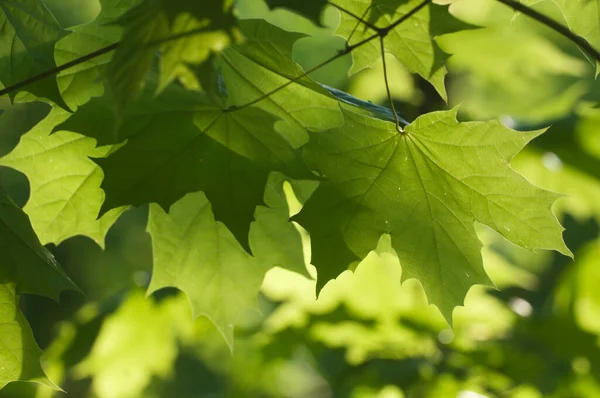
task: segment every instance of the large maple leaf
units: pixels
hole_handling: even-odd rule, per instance
[[[101,143],[116,143],[128,138],[127,144],[106,158],[94,160],[104,169],[105,176],[102,186],[107,195],[100,213],[126,205],[136,205],[154,202],[166,209],[187,193],[202,190],[210,200],[217,220],[224,222],[244,247],[248,248],[248,232],[256,206],[261,204],[269,172],[278,170],[297,178],[310,178],[311,174],[303,164],[298,153],[275,129],[276,118],[264,111],[251,107],[230,112],[223,110],[200,94],[189,93],[173,84],[155,99],[150,95],[117,115],[110,104],[110,97],[96,98],[78,109],[74,115],[54,129],[77,132],[95,138]]]
[[[308,201],[296,220],[311,233],[313,245],[313,263],[318,269],[320,286],[343,271],[350,262],[365,256],[376,244],[383,232],[391,234],[393,247],[398,254],[406,277],[418,279],[423,285],[432,303],[438,305],[447,319],[451,319],[452,309],[461,304],[468,289],[474,284],[489,284],[490,280],[484,271],[480,252],[481,244],[475,233],[474,222],[478,221],[495,229],[511,241],[525,248],[555,249],[566,255],[571,253],[562,240],[562,228],[551,210],[551,205],[560,195],[533,186],[509,166],[510,159],[542,131],[522,133],[508,129],[498,121],[457,123],[455,110],[425,114],[407,126],[404,134],[399,134],[392,123],[373,119],[344,110],[345,126],[314,134],[305,150],[306,160],[327,179]]]

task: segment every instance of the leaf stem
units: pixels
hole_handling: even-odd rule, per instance
[[[495,0],[517,11],[519,11],[531,18],[547,26],[568,39],[577,45],[595,60],[600,62],[600,52],[591,45],[588,41],[572,32],[568,27],[529,7],[514,0]]]
[[[388,80],[387,69],[385,57],[384,37],[380,35],[380,43],[383,66],[384,79],[388,100],[389,104],[395,120],[396,125],[396,129],[400,134],[404,135],[404,130],[400,125],[400,121],[397,113],[395,107],[391,93]]]

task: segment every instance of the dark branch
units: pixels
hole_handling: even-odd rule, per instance
[[[514,0],[496,0],[508,6],[517,11],[519,11],[531,18],[547,26],[568,39],[577,45],[595,60],[600,62],[600,52],[596,49],[587,41],[582,37],[575,34],[567,27],[529,7],[522,4]]]

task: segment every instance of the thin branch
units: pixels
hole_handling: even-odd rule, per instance
[[[377,27],[364,19],[365,16],[369,9],[369,8],[366,9],[364,13],[362,17],[361,17],[347,9],[334,3],[330,1],[328,1],[328,3],[342,12],[354,18],[359,22],[370,28],[375,31],[379,31],[380,28]]]
[[[496,0],[508,6],[517,11],[519,11],[531,18],[547,26],[576,44],[595,60],[600,62],[600,52],[596,49],[587,41],[582,37],[575,34],[567,27],[529,7],[514,0]]]
[[[17,91],[29,85],[62,72],[68,69],[83,63],[115,50],[122,44],[122,40],[77,58],[64,64],[48,70],[0,90],[0,97]],[[143,46],[139,47],[136,51],[141,51],[169,42],[208,31],[207,27],[203,27],[179,33],[169,36],[150,42]]]
[[[229,112],[245,108],[253,105],[265,99],[279,91],[296,82],[324,66],[343,56],[348,54],[367,43],[378,37],[384,38],[388,34],[390,30],[396,27],[407,20],[426,5],[432,1],[430,0],[423,0],[423,2],[418,5],[406,14],[389,26],[368,37],[353,45],[347,45],[345,49],[334,56],[311,68],[302,74],[292,79],[280,86],[262,95],[254,100],[238,106],[232,106],[225,111]]]
[[[346,41],[346,46],[348,46],[353,36],[358,29],[360,25],[360,20],[357,20],[355,27],[353,29],[348,37]],[[361,21],[366,16],[370,8],[371,7],[367,7],[364,12],[362,16],[361,17]]]
[[[39,81],[57,74],[65,70],[105,54],[114,50],[121,44],[121,42],[117,42],[71,61],[54,68],[45,71],[32,77],[0,90],[0,96],[12,93]]]
[[[410,11],[402,17],[390,25],[386,27],[379,30],[379,36],[385,37],[390,31],[394,29],[399,25],[411,17],[432,1],[430,0],[424,0]]]
[[[383,67],[384,80],[388,99],[390,107],[394,117],[396,125],[396,129],[400,134],[404,134],[404,131],[400,125],[400,121],[397,113],[395,107],[391,93],[388,80],[387,69],[385,57],[384,38],[383,36],[380,36],[380,43]]]

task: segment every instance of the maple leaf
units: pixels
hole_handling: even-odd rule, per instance
[[[51,253],[41,245],[30,224],[27,216],[4,192],[0,190],[0,252],[2,256],[0,260],[0,274],[3,282],[14,283],[18,293],[28,293],[46,296],[57,300],[61,292],[65,290],[78,290],[60,267]]]
[[[455,118],[457,110],[430,113],[422,116],[406,127],[405,134],[398,134],[392,123],[369,118],[343,109],[345,126],[314,134],[305,150],[306,160],[326,178],[295,219],[312,234],[313,264],[318,268],[320,287],[344,270],[350,262],[365,256],[376,244],[383,232],[391,234],[392,244],[400,259],[405,277],[419,279],[431,301],[438,306],[446,318],[450,321],[453,307],[461,305],[468,289],[475,284],[490,284],[481,260],[481,245],[475,233],[474,222],[478,221],[495,229],[512,242],[529,249],[553,249],[567,255],[572,255],[562,240],[562,229],[551,209],[551,205],[560,195],[534,187],[509,166],[510,159],[542,131],[523,133],[510,130],[497,121],[458,123]]]
[[[2,0],[0,4],[0,24],[2,31],[0,38],[0,81],[6,86],[14,85],[45,71],[56,67],[54,56],[54,49],[56,42],[67,34],[58,24],[45,6],[42,0],[21,0],[17,2]],[[33,83],[27,86],[25,90],[41,98],[47,98],[63,108],[68,109],[59,92],[56,79],[50,78]],[[14,99],[16,94],[12,93],[10,98]]]
[[[216,219],[224,222],[244,247],[248,248],[248,231],[256,206],[262,204],[262,199],[269,172],[279,170],[297,178],[312,178],[310,171],[303,165],[300,156],[274,128],[277,119],[260,109],[250,108],[227,112],[201,95],[187,92],[180,87],[173,85],[156,98],[149,96],[125,109],[121,118],[113,112],[109,97],[96,98],[79,108],[74,115],[54,129],[73,131],[95,138],[101,143],[114,143],[129,138],[127,144],[106,158],[94,160],[104,169],[105,176],[102,186],[106,193],[106,199],[101,209],[102,214],[111,209],[123,206],[155,202],[167,209],[185,194],[202,190],[212,203]]]
[[[216,326],[232,349],[234,324],[242,311],[248,308],[258,309],[258,291],[269,265],[255,259],[244,250],[224,225],[214,220],[210,204],[202,193],[192,193],[187,195],[171,207],[167,215],[159,206],[151,205],[148,231],[152,237],[154,264],[152,279],[148,290],[148,294],[167,286],[174,286],[185,292],[191,303],[194,316],[207,315]]]
[[[564,19],[569,29],[574,33],[584,38],[596,49],[600,48],[600,5],[597,1],[583,0],[548,0],[556,5]],[[545,0],[520,0],[525,6],[532,6]],[[595,60],[590,60],[595,64]]]
[[[385,46],[385,51],[393,55],[412,72],[418,74],[430,82],[445,101],[447,97],[444,81],[447,71],[444,63],[447,57],[440,49],[434,39],[438,36],[472,28],[472,26],[458,20],[449,12],[448,8],[430,3],[410,17],[410,22],[401,24],[391,30],[384,40]],[[336,4],[362,18],[378,28],[386,28],[415,8],[422,1],[416,0],[404,1],[400,2],[391,0],[336,0]],[[357,43],[376,33],[345,12],[341,12],[341,21],[335,33],[349,40],[349,45]],[[375,61],[381,57],[380,40],[374,40],[355,49],[352,53],[354,62],[349,74],[353,74],[373,65]]]
[[[102,171],[89,157],[104,157],[111,151],[111,147],[96,148],[95,140],[81,135],[63,131],[52,135],[49,134],[56,125],[68,118],[69,113],[55,107],[46,118],[21,137],[19,144],[11,153],[0,159],[0,165],[11,167],[25,174],[30,182],[30,197],[23,210],[29,216],[34,230],[43,244],[52,243],[57,245],[68,238],[78,235],[84,235],[89,237],[103,248],[106,233],[126,208],[113,209],[98,220],[97,216],[104,198],[104,193],[100,188],[103,175]]]
[[[37,345],[30,328],[18,307],[17,293],[29,293],[43,295],[57,300],[61,292],[68,289],[78,290],[60,267],[50,252],[41,245],[29,223],[26,215],[0,189],[0,322],[2,326],[0,330],[0,388],[13,381],[31,381],[57,388],[45,375],[39,363],[41,351]]]
[[[135,4],[137,0],[100,0],[101,10],[97,17],[89,23],[73,27],[71,33],[57,42],[54,51],[54,57],[58,65],[62,65],[117,43],[120,39],[123,31],[122,27],[113,23],[115,19],[127,11]],[[66,103],[72,107],[76,107],[85,103],[95,96],[101,95],[104,90],[101,77],[105,71],[106,66],[112,58],[112,53],[108,52],[102,55],[89,59],[59,73],[57,79],[59,89]]]
[[[16,381],[24,381],[40,383],[57,390],[59,388],[47,378],[42,369],[40,363],[41,350],[36,343],[32,332],[18,305],[17,294],[13,283],[0,283],[0,322],[2,326],[0,330],[0,361],[2,365],[0,369],[0,389],[5,387],[8,383]]]
[[[589,66],[585,61],[566,54],[548,40],[525,29],[520,29],[514,25],[504,27],[485,28],[465,31],[437,38],[438,45],[452,57],[446,62],[453,72],[468,72],[467,76],[459,80],[456,91],[461,98],[462,110],[470,112],[483,120],[506,115],[535,123],[559,118],[569,113],[588,89],[588,84],[582,78],[591,75]],[[511,57],[501,56],[510,51]]]
[[[341,125],[342,121],[337,102],[329,92],[308,77],[289,83],[305,73],[292,57],[293,43],[307,35],[285,31],[262,20],[244,20],[239,23],[246,40],[243,44],[229,47],[220,54],[218,63],[228,92],[227,104],[231,106],[243,105],[259,98],[288,83],[288,85],[255,104],[256,107],[263,109],[281,119],[277,128],[295,148],[303,145],[309,139],[306,129],[317,131]]]
[[[138,96],[145,84],[153,63],[157,59],[156,52],[161,51],[159,81],[156,88],[159,92],[168,86],[173,80],[178,78],[195,80],[194,74],[189,65],[198,67],[209,60],[211,53],[218,52],[230,43],[240,40],[235,30],[236,20],[232,13],[232,2],[228,0],[221,0],[209,7],[197,1],[192,7],[188,0],[144,0],[117,20],[125,29],[122,40],[113,57],[107,71],[109,89],[114,97],[117,105],[117,109]]]

